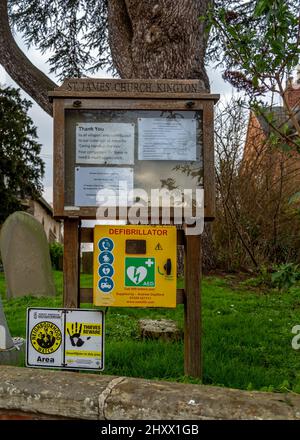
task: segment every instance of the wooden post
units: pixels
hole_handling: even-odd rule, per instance
[[[201,322],[201,288],[200,284],[201,280],[202,264],[202,259],[201,236],[197,235],[185,235],[185,288],[186,300],[184,310],[184,369],[185,375],[191,376],[197,378],[202,378],[202,361],[201,338],[202,323]]]
[[[80,248],[80,239],[79,235],[80,227],[80,220],[68,218],[64,220],[64,253],[63,260],[64,282],[63,305],[67,308],[76,308],[80,306],[79,290],[79,282],[80,272],[79,268]]]

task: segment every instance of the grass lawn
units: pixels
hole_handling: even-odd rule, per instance
[[[295,287],[288,293],[283,293],[273,290],[268,291],[248,286],[237,278],[231,276],[219,277],[204,277],[203,286],[203,333],[204,383],[236,388],[277,391],[290,390],[300,393],[300,352],[291,348],[292,335],[291,330],[294,325],[300,324],[300,287]],[[137,320],[143,317],[152,318],[160,318],[164,317],[176,320],[181,328],[183,327],[183,305],[173,309],[110,308],[106,316],[105,374],[110,374],[198,383],[196,380],[183,376],[183,343],[143,342],[139,340],[137,330]],[[57,294],[55,298],[40,298],[26,297],[10,300],[5,300],[5,282],[3,274],[0,274],[0,291],[9,327],[13,336],[25,336],[25,314],[27,306],[54,307],[62,307],[62,272],[54,272]],[[82,274],[81,285],[87,287],[92,286],[92,276]],[[83,303],[82,307],[92,307]]]

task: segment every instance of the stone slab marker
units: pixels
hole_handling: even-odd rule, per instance
[[[0,298],[0,365],[19,365],[20,359],[24,350],[24,345],[25,341],[21,338],[12,338],[8,326]]]
[[[8,328],[7,323],[2,304],[1,299],[0,300],[0,351],[10,349],[14,347],[14,343],[12,339]]]
[[[17,297],[28,295],[39,296],[55,296],[55,288],[53,278],[49,251],[49,247],[43,227],[34,217],[27,213],[18,211],[9,216],[4,223],[1,230],[0,241],[0,247],[6,281],[8,298]]]

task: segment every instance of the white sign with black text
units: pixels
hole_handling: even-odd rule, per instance
[[[100,201],[103,201],[97,198],[99,191],[110,196],[110,191],[117,195],[119,194],[119,189],[123,182],[126,186],[127,191],[131,191],[133,188],[133,168],[109,167],[75,167],[75,206],[98,206]]]
[[[196,133],[197,123],[196,119],[150,118],[138,118],[138,160],[150,160],[155,161],[159,160],[176,161],[197,161],[196,148]]]
[[[131,165],[134,163],[134,123],[76,123],[76,162],[82,164],[111,164],[122,165],[120,164]]]
[[[95,310],[75,309],[51,309],[27,308],[26,341],[26,366],[31,367],[65,368],[85,370],[104,370],[104,315],[102,311]]]

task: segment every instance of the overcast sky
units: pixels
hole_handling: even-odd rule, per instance
[[[29,113],[37,128],[39,140],[42,146],[41,156],[45,163],[45,174],[43,182],[44,186],[44,196],[49,203],[52,203],[52,185],[53,155],[52,118],[39,107],[26,93],[22,92],[23,96],[33,101],[33,105]],[[221,99],[227,99],[232,95],[233,91],[231,86],[223,81],[221,71],[208,67],[208,75],[209,75],[212,93],[218,93],[221,95]],[[32,48],[28,50],[22,41],[19,35],[16,35],[16,40],[21,49],[25,52],[29,59],[41,70],[52,78],[55,82],[59,82],[53,75],[49,75],[49,67],[47,63],[47,54],[42,55],[39,51]],[[9,76],[0,65],[0,85],[19,87]],[[108,73],[99,71],[97,77],[109,77]]]

